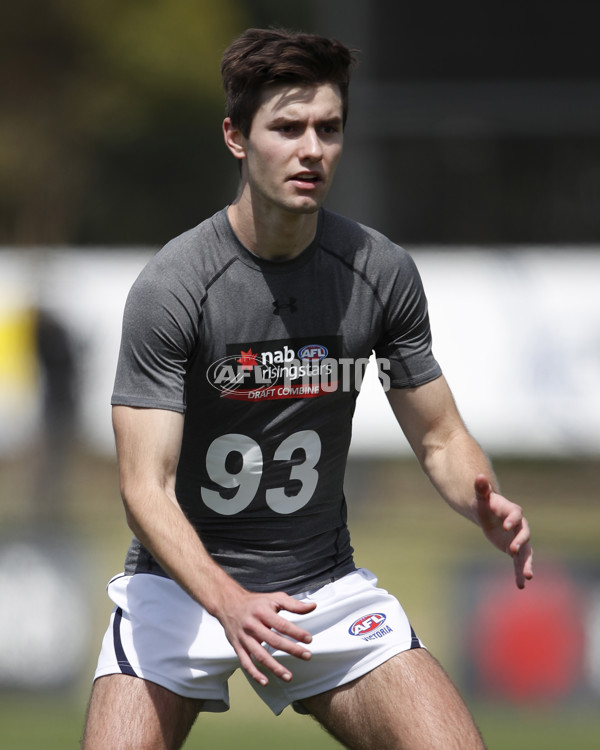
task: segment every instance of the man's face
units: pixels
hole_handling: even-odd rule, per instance
[[[322,205],[330,188],[336,166],[341,155],[343,142],[342,102],[338,87],[330,84],[312,86],[295,86],[283,85],[270,88],[264,93],[259,107],[254,117],[248,138],[244,139],[245,155],[242,175],[246,179],[254,205],[260,200],[266,209],[275,207],[293,213],[313,213]]]

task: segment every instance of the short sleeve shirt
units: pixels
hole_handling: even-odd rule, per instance
[[[355,405],[365,364],[373,352],[377,356],[383,384],[395,388],[415,387],[437,378],[442,373],[432,353],[426,297],[411,255],[379,233],[321,208],[314,240],[300,255],[285,263],[264,260],[248,252],[233,232],[225,209],[166,245],[145,267],[131,289],[125,309],[122,339],[112,404],[173,410],[186,414],[176,482],[177,500],[213,558],[244,586],[253,591],[285,590],[292,593],[330,582],[354,569],[343,484]],[[126,571],[165,574],[149,552],[134,538],[126,560]]]

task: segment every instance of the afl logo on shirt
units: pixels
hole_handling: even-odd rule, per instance
[[[386,615],[382,613],[371,613],[360,618],[351,625],[348,631],[352,636],[364,636],[374,632],[383,626],[386,620]]]
[[[328,350],[325,346],[318,344],[309,344],[302,347],[298,352],[298,359],[305,361],[319,361],[328,356]]]

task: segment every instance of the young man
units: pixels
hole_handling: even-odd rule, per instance
[[[421,644],[396,598],[377,587],[374,575],[354,565],[342,485],[361,366],[375,350],[395,415],[428,476],[449,505],[480,526],[492,543],[513,557],[518,587],[532,576],[529,528],[520,508],[497,493],[491,466],[462,423],[441,370],[432,355],[426,302],[416,268],[406,252],[378,233],[322,209],[342,148],[352,54],[342,44],[319,37],[273,30],[248,30],[226,52],[221,66],[228,104],[223,128],[226,145],[241,166],[241,187],[233,204],[167,245],[147,266],[132,288],[126,307],[121,351],[112,403],[122,491],[128,522],[134,534],[123,574],[110,581],[109,594],[116,604],[100,655],[84,739],[84,749],[180,748],[199,711],[222,711],[228,708],[227,679],[240,665],[259,694],[276,714],[289,704],[312,715],[347,748],[470,749],[484,747],[466,707],[440,666]]]

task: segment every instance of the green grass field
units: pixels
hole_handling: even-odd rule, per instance
[[[451,611],[457,571],[473,560],[501,560],[474,528],[442,505],[412,462],[351,463],[347,485],[353,540],[359,563],[378,572],[381,584],[398,593],[418,633],[456,679],[460,679],[460,652],[456,647],[456,632],[444,625],[444,614]],[[113,464],[79,456],[69,480],[65,510],[71,527],[76,529],[89,568],[95,626],[90,638],[90,658],[79,683],[65,694],[34,696],[0,692],[0,750],[67,750],[78,747],[93,666],[110,607],[104,595],[104,582],[120,568],[129,537],[117,493],[115,470]],[[495,462],[505,493],[525,506],[533,529],[538,564],[550,559],[600,562],[600,504],[598,500],[598,462],[503,462]],[[585,704],[549,705],[544,708],[496,704],[469,698],[469,702],[490,750],[596,750],[600,745],[600,714],[597,696]],[[311,720],[288,709],[277,719],[262,705],[240,675],[231,681],[232,710],[225,714],[200,716],[185,749],[246,749],[325,750],[339,746]],[[0,465],[0,521],[5,537],[25,523],[27,504],[22,501],[26,485],[23,461]],[[507,576],[511,576],[510,561],[506,563]]]
[[[185,746],[186,750],[287,750],[332,750],[341,746],[323,732],[312,720],[287,711],[278,718],[273,717],[240,686],[239,690],[232,690],[241,700],[236,708],[227,714],[200,716]],[[597,708],[585,710],[575,709],[559,712],[501,709],[477,705],[472,707],[490,750],[597,750],[600,736],[600,719]],[[3,698],[0,707],[0,746],[5,750],[66,750],[78,748],[83,712],[81,704],[76,700]]]

